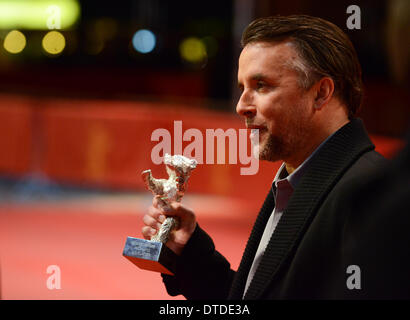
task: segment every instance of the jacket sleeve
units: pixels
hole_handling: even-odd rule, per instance
[[[235,272],[230,267],[229,263],[220,253],[215,250],[215,246],[210,236],[197,225],[195,230],[190,239],[184,248],[176,263],[176,271],[174,276],[161,274],[168,293],[172,296],[181,294],[188,299],[200,300],[201,299],[227,299]]]

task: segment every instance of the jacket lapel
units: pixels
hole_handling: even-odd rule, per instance
[[[348,123],[334,134],[313,157],[310,165],[293,194],[273,234],[262,258],[254,277],[244,298],[249,299],[258,299],[272,282],[280,269],[285,265],[285,261],[291,259],[307,228],[326,197],[333,187],[348,168],[364,153],[374,149],[360,119],[355,119]],[[262,218],[258,217],[257,221],[260,225],[254,227],[238,272],[245,273],[238,276],[237,290],[243,290],[247,275],[269,215]],[[242,298],[238,294],[234,298]]]
[[[250,238],[249,238],[238,270],[235,275],[228,299],[242,299],[243,293],[249,272],[257,250],[260,241],[265,228],[267,222],[274,208],[274,199],[272,191],[272,188],[270,188],[268,194],[260,211],[258,215],[255,223],[252,230]]]

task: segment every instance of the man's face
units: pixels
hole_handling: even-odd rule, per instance
[[[299,154],[301,153],[312,129],[312,123],[311,119],[313,114],[312,108],[314,99],[312,92],[301,88],[299,84],[299,73],[290,67],[292,59],[299,59],[293,46],[289,42],[273,43],[260,42],[248,44],[243,50],[239,58],[238,81],[239,88],[242,92],[236,108],[238,114],[246,117],[246,126],[251,129],[259,129],[259,159],[264,160],[275,161],[279,160],[290,161],[297,159]]]

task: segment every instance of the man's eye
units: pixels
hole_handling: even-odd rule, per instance
[[[256,87],[257,85],[257,88],[258,90],[264,88],[266,86],[264,82],[260,81],[258,81]]]

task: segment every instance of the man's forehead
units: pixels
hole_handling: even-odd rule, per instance
[[[253,42],[246,45],[243,49],[239,58],[240,61],[243,57],[253,59],[257,58],[261,61],[264,57],[268,58],[275,58],[279,60],[284,59],[293,58],[297,56],[296,49],[293,43],[289,41],[283,41],[281,42]]]
[[[258,42],[254,43],[251,43],[245,46],[239,58],[238,77],[242,75],[256,80],[272,76],[273,73],[278,76],[286,69],[288,69],[289,61],[295,59],[297,55],[293,45],[289,42],[272,43],[268,42]]]

